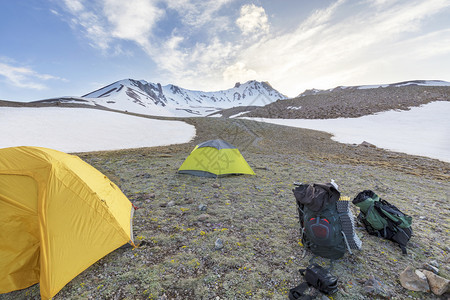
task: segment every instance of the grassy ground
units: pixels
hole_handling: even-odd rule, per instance
[[[391,242],[370,236],[360,227],[357,232],[363,242],[363,249],[334,262],[334,273],[339,276],[339,291],[331,299],[372,299],[377,298],[364,291],[364,283],[372,275],[387,285],[393,299],[441,299],[431,294],[406,291],[400,286],[398,274],[408,266],[420,267],[431,260],[440,262],[440,275],[449,278],[449,220],[450,165],[439,161],[389,152],[378,149],[333,142],[328,134],[249,121],[199,118],[185,120],[197,127],[197,137],[190,143],[180,145],[109,152],[84,153],[78,155],[113,180],[138,208],[133,221],[136,242],[142,244],[137,249],[121,248],[107,255],[75,278],[60,291],[54,299],[286,299],[289,290],[303,281],[297,270],[307,266],[312,255],[300,245],[298,219],[292,190],[294,181],[309,183],[324,183],[333,179],[339,184],[342,195],[353,197],[363,189],[372,189],[381,197],[391,202],[413,217],[414,234],[408,246],[408,256],[402,256],[399,248]],[[178,168],[196,144],[212,138],[222,138],[237,146],[255,172],[257,176],[235,176],[216,179],[176,174]],[[24,290],[2,295],[0,299],[33,299],[39,297],[39,284]],[[215,250],[215,242],[220,238],[223,242],[223,248]],[[206,212],[198,209],[201,203],[207,206]],[[359,210],[352,204],[355,216]]]

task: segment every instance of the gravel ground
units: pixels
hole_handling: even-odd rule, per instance
[[[363,242],[363,249],[334,262],[333,273],[339,276],[339,291],[329,299],[448,299],[428,293],[407,291],[399,283],[399,273],[409,265],[418,268],[434,259],[440,264],[440,275],[450,279],[449,258],[449,219],[450,164],[436,160],[385,151],[377,148],[340,144],[331,140],[329,134],[250,121],[216,118],[193,118],[184,120],[196,126],[198,136],[189,144],[108,152],[81,153],[80,157],[101,171],[117,184],[138,208],[133,221],[136,242],[142,244],[137,248],[120,248],[104,257],[71,281],[53,299],[287,299],[288,291],[303,281],[297,270],[306,266],[313,255],[299,244],[298,218],[292,190],[294,181],[309,183],[324,183],[334,179],[339,185],[342,195],[354,198],[359,191],[370,189],[412,216],[414,234],[408,245],[408,256],[402,256],[399,248],[392,242],[370,236],[359,225],[356,232]],[[216,179],[176,174],[177,169],[197,143],[214,138],[222,138],[237,146],[255,172],[255,176],[233,176]],[[27,289],[0,295],[0,299],[39,299],[39,284]],[[373,295],[364,288],[365,283],[372,275],[384,284],[386,291]],[[352,210],[356,217],[358,209],[352,204]],[[219,238],[224,247],[216,247]],[[317,259],[318,263],[327,264],[325,260]]]
[[[250,117],[279,118],[325,119],[345,117],[350,118],[359,117],[384,111],[391,110],[407,110],[413,106],[419,106],[434,101],[450,101],[450,86],[417,86],[411,85],[409,86],[363,89],[358,89],[354,87],[342,89],[338,88],[328,91],[324,91],[319,94],[313,95],[306,95],[290,99],[277,101],[269,105],[257,108],[244,116]]]

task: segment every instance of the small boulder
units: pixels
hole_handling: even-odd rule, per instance
[[[203,204],[200,204],[198,207],[199,210],[202,211],[206,211],[207,209],[207,205]]]
[[[202,222],[206,221],[209,217],[209,215],[207,214],[203,214],[199,215],[197,219],[198,219],[198,221]]]
[[[359,146],[369,147],[372,148],[376,148],[376,146],[366,141],[363,141]]]
[[[386,284],[385,284],[375,277],[371,276],[364,284],[364,291],[368,294],[372,296],[380,297],[388,299],[392,297],[392,293]]]
[[[413,267],[409,266],[400,274],[400,282],[403,287],[409,290],[423,292],[428,292],[430,289],[427,278],[424,273],[418,270],[415,270]]]
[[[213,189],[214,188],[220,188],[221,186],[219,183],[215,182],[212,184]]]
[[[441,267],[440,266],[439,262],[435,261],[437,260],[431,260],[429,264],[437,268]]]
[[[432,292],[436,295],[440,296],[441,295],[448,291],[450,283],[450,280],[449,280],[438,275],[430,271],[426,270],[422,270],[423,274],[424,273],[428,280],[428,282]]]
[[[260,186],[255,185],[254,188],[259,192],[260,192],[264,189]]]
[[[223,243],[222,239],[218,238],[215,242],[215,249],[218,250],[222,249],[223,247]]]
[[[175,202],[176,201],[171,200],[173,201],[171,201],[167,203],[167,207],[172,207],[176,205]]]
[[[423,265],[423,269],[426,270],[430,271],[436,274],[440,273],[439,272],[439,268],[432,265],[430,264],[432,263],[426,263]]]
[[[166,294],[164,293],[163,295],[158,298],[158,300],[167,300],[168,298]]]

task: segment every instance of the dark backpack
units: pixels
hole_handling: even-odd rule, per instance
[[[351,253],[351,249],[361,249],[361,242],[358,237],[354,234],[353,227],[353,217],[348,207],[348,201],[339,201],[340,197],[339,191],[330,183],[327,184],[299,184],[293,191],[296,200],[299,216],[302,243],[316,255],[326,258],[333,259],[341,258],[345,254],[347,250]]]
[[[406,246],[413,232],[411,227],[412,221],[412,217],[401,212],[397,207],[382,199],[371,190],[364,190],[357,195],[352,202],[360,208],[360,214],[358,215],[358,219],[365,227],[369,234],[384,238],[398,243],[401,249],[403,254],[407,254]]]

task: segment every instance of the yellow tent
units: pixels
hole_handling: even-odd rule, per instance
[[[51,298],[76,276],[102,257],[128,242],[133,243],[131,222],[133,211],[132,204],[116,185],[100,172],[76,156],[45,148],[31,147],[0,148],[0,294],[28,287],[39,282],[42,300]]]
[[[256,175],[236,147],[220,139],[213,140],[207,141],[196,146],[180,167],[177,173],[195,175],[197,176],[212,177],[222,176],[232,174],[245,174]]]

